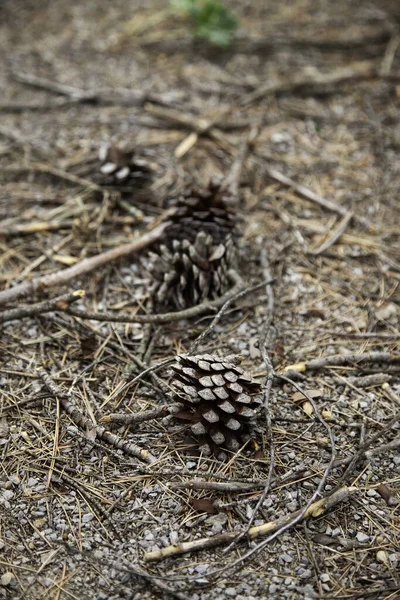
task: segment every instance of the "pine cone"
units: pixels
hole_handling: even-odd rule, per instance
[[[224,294],[232,285],[229,276],[229,270],[235,267],[235,250],[231,236],[227,237],[223,243],[215,244],[212,237],[203,231],[197,233],[193,244],[187,239],[172,241],[172,248],[161,244],[158,254],[150,252],[148,258],[150,262],[150,270],[155,282],[153,293],[155,304],[166,306],[174,310],[180,310],[196,305],[206,299],[213,300]]]
[[[250,421],[255,414],[262,401],[262,387],[239,367],[240,359],[234,356],[223,358],[206,354],[193,356],[179,356],[177,364],[172,367],[174,377],[173,386],[177,391],[175,395],[176,399],[191,409],[191,430],[198,440],[202,452],[207,455],[214,454],[218,459],[223,460],[227,457],[224,448],[234,452],[239,449],[250,429]]]
[[[102,147],[99,152],[99,158],[101,162],[100,173],[100,182],[104,185],[113,185],[115,186],[136,183],[149,177],[150,171],[143,160],[135,159],[135,151],[123,149],[115,144],[110,144]]]
[[[218,243],[223,242],[228,235],[238,235],[237,226],[238,220],[234,212],[229,206],[230,196],[223,190],[219,181],[212,179],[209,184],[207,190],[191,190],[187,192],[177,200],[175,210],[173,214],[167,219],[171,222],[168,232],[172,239],[185,239],[194,242],[196,236],[199,231],[203,231],[211,235],[214,241]]]
[[[183,309],[193,306],[206,299],[213,300],[224,294],[231,286],[228,270],[237,268],[235,239],[238,233],[236,215],[227,205],[230,197],[223,190],[219,182],[212,180],[206,190],[187,193],[178,199],[175,210],[168,217],[169,225],[166,231],[164,244],[159,246],[158,253],[150,253],[146,266],[155,280],[153,291],[156,304],[173,309]]]

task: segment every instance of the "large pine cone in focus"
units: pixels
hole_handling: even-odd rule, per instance
[[[177,364],[172,367],[174,378],[172,382],[176,399],[190,409],[191,427],[192,432],[199,442],[200,450],[206,455],[214,454],[218,459],[223,460],[227,457],[225,449],[235,452],[241,447],[250,430],[250,422],[262,402],[262,386],[238,366],[240,360],[234,356],[223,358],[207,354],[192,356],[179,356]]]

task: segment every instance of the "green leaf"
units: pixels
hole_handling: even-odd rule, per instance
[[[172,8],[180,12],[183,12],[189,14],[196,0],[171,0],[170,4]]]
[[[231,43],[233,35],[238,26],[238,22],[230,10],[222,4],[221,0],[172,0],[172,3],[175,8],[186,14],[192,19],[194,36],[200,38],[205,39],[218,46],[227,46]]]

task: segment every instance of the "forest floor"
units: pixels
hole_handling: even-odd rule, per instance
[[[222,51],[192,39],[186,20],[171,13],[166,2],[0,1],[0,316],[0,599],[100,600],[170,598],[201,600],[400,598],[400,355],[399,351],[400,257],[400,47],[390,3],[306,0],[229,3],[241,21],[233,47]],[[209,307],[191,318],[140,320],[153,311],[149,302],[150,279],[145,266],[150,239],[172,202],[188,185],[206,189],[211,176],[227,177],[232,168],[241,174],[237,212],[242,216],[241,275],[246,293],[234,297],[198,347],[198,352],[241,355],[244,367],[261,382],[273,382],[268,405],[259,415],[252,440],[226,462],[187,452],[184,426],[168,413],[169,364],[143,372],[186,351],[217,314]],[[153,173],[144,187],[120,193],[97,186],[94,163],[100,146],[108,141],[131,144]],[[83,273],[82,262],[137,240],[144,247]],[[109,423],[113,413],[132,415],[131,423]],[[253,535],[236,539],[251,523]],[[72,308],[86,311],[74,317]]]

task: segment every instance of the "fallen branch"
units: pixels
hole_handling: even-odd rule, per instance
[[[4,311],[5,312],[0,313],[0,323],[2,323],[31,316],[59,310],[63,310],[79,299],[85,296],[84,290],[76,290],[78,291],[68,293],[49,300]]]
[[[161,560],[168,557],[181,555],[187,553],[215,547],[233,541],[241,532],[234,531],[192,541],[184,542],[154,551],[145,554],[144,559],[149,562]],[[331,494],[312,503],[303,514],[301,519],[302,521],[310,517],[317,517],[323,514],[335,506],[339,503],[347,501],[351,495],[357,491],[357,487],[344,487]],[[250,528],[247,535],[244,539],[252,540],[272,533],[290,524],[291,521],[299,517],[304,509],[299,510],[272,521]]]
[[[131,425],[154,419],[164,417],[175,412],[181,408],[181,404],[170,404],[136,414],[128,414],[118,413],[107,415],[101,418],[99,422],[106,423],[113,423],[123,425]]]
[[[107,322],[128,323],[147,323],[162,324],[174,322],[199,316],[215,310],[219,308],[243,291],[243,281],[235,271],[230,271],[231,280],[235,283],[232,289],[218,299],[211,301],[205,301],[200,304],[180,311],[168,313],[139,315],[104,313],[85,311],[80,309],[66,308],[65,313],[78,318]],[[249,292],[253,288],[248,288]]]
[[[229,509],[237,505],[250,503],[258,501],[267,482],[266,480],[252,481],[247,482],[237,481],[218,482],[198,479],[179,482],[172,482],[167,484],[167,487],[173,490],[180,489],[187,489],[206,490],[223,493],[228,492],[253,492],[252,496],[229,502],[225,502],[218,500],[214,501],[214,506],[222,511]],[[325,464],[299,465],[292,471],[278,478],[271,482],[270,490],[275,490],[281,487],[286,487],[290,484],[294,485],[309,478],[315,478],[319,473],[324,471],[327,467],[328,463]],[[400,445],[400,436],[389,442],[366,451],[365,456],[368,460],[374,456],[377,456],[391,450],[397,449]],[[353,455],[345,457],[340,457],[336,458],[332,466],[333,468],[344,467],[350,464],[353,458]]]
[[[68,85],[29,73],[13,71],[12,76],[15,80],[26,85],[64,96],[67,100],[63,98],[64,102],[60,102],[59,107],[73,103],[77,103],[103,105],[142,106],[149,101],[161,104],[169,104],[177,100],[171,92],[163,94],[154,94],[140,90],[117,89],[87,90]],[[39,110],[39,105],[35,105],[34,109]],[[27,110],[32,109],[28,104]],[[181,94],[177,94],[179,99]]]
[[[18,234],[26,234],[39,233],[43,231],[56,231],[62,229],[71,229],[73,225],[73,220],[67,220],[65,221],[43,221],[27,223],[12,224],[8,225],[6,224],[0,225],[0,236],[12,236]]]
[[[78,408],[71,402],[71,394],[65,392],[58,387],[45,370],[40,368],[37,372],[48,390],[53,396],[58,398],[63,409],[71,418],[74,423],[85,431],[94,433],[96,437],[104,440],[116,448],[121,450],[128,455],[136,457],[150,464],[154,463],[156,459],[151,453],[128,441],[124,440],[119,436],[108,431],[103,427],[94,423],[91,419],[82,414]]]
[[[369,362],[388,363],[400,361],[400,354],[395,354],[387,352],[367,352],[365,353],[359,353],[340,355],[342,354],[336,354],[329,356],[322,357],[305,362],[301,362],[285,367],[284,372],[289,376],[291,372],[296,373],[302,373],[306,371],[321,369],[334,366],[350,366],[357,365],[361,363]]]
[[[259,134],[260,129],[261,122],[251,127],[248,133],[244,136],[239,148],[237,156],[232,164],[228,173],[222,185],[222,189],[226,190],[232,197],[237,204],[239,200],[239,190],[242,172],[249,152]]]
[[[245,95],[240,102],[240,106],[248,106],[265,97],[274,94],[286,92],[292,92],[303,89],[310,90],[315,94],[315,89],[325,88],[331,86],[336,86],[346,83],[351,82],[355,83],[361,80],[368,80],[375,76],[376,78],[376,73],[370,64],[356,69],[349,67],[338,69],[329,73],[318,73],[310,75],[295,77],[284,81],[272,82],[268,81],[253,91]]]
[[[142,235],[142,236],[132,242],[117,247],[92,257],[83,260],[70,267],[54,273],[35,278],[30,281],[26,281],[16,285],[9,289],[0,292],[0,305],[14,301],[19,298],[27,296],[31,296],[39,289],[43,290],[56,285],[61,285],[96,269],[108,263],[143,249],[161,238],[169,222],[165,222]]]
[[[384,373],[377,373],[361,377],[347,377],[349,378],[339,377],[335,378],[335,382],[341,385],[349,385],[353,386],[357,388],[363,388],[373,386],[381,385],[388,382],[392,379],[391,375]]]
[[[375,442],[381,437],[392,430],[394,426],[400,422],[400,411],[398,411],[385,427],[373,435],[366,439],[364,443],[360,446],[358,450],[351,458],[344,473],[340,479],[340,482],[337,487],[343,484],[351,478],[353,469],[358,462],[360,460],[365,457],[369,458],[380,453],[380,452],[395,449],[399,446],[400,437],[379,447],[379,449],[374,447]]]
[[[377,447],[372,448],[369,450],[365,451],[365,456],[368,460],[371,458],[380,454],[395,450],[400,447],[400,436],[395,438],[391,441],[387,443]],[[396,424],[400,419],[400,418],[396,419]]]
[[[208,490],[219,492],[246,492],[255,490],[259,490],[265,487],[265,480],[250,482],[230,481],[226,482],[222,482],[199,480],[193,480],[191,481],[173,482],[167,483],[167,487],[172,490],[183,489]]]

